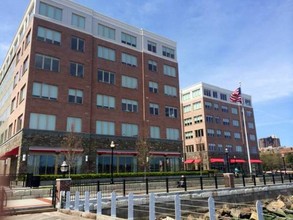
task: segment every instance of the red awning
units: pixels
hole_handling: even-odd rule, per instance
[[[114,150],[113,153],[115,155],[137,155],[137,152],[133,151],[118,151]],[[105,154],[109,155],[107,154],[112,154],[112,151],[110,150],[99,150],[98,149],[97,154]]]
[[[243,159],[230,159],[230,163],[245,163],[247,162]]]
[[[187,159],[185,162],[184,160],[184,164],[189,164],[194,162],[194,160],[192,159]]]
[[[53,153],[66,153],[70,151],[70,149],[62,148],[45,147],[29,147],[29,151],[32,152],[36,152]],[[78,153],[82,153],[83,151],[83,149],[72,149],[73,152]]]
[[[258,159],[251,159],[250,162],[253,163],[262,163],[262,161]]]
[[[194,163],[200,163],[201,161],[201,159],[196,159],[195,158]]]
[[[210,162],[213,163],[224,163],[224,159],[222,158],[210,158]]]
[[[164,152],[158,151],[153,151],[149,152],[150,155],[163,156],[180,156],[182,155],[178,152],[170,152],[162,151]]]
[[[19,151],[19,147],[17,147],[7,152],[0,157],[1,160],[4,160],[8,158],[9,157],[18,155]]]

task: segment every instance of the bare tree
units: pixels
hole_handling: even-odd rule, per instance
[[[139,171],[145,170],[144,171],[146,172],[148,166],[150,153],[150,148],[146,140],[142,138],[138,138],[136,142],[136,151],[138,152],[137,156],[137,160]]]
[[[83,149],[82,148],[82,138],[72,131],[71,132],[64,136],[61,142],[62,152],[62,153],[65,157],[66,163],[68,164],[69,168],[69,177],[70,175],[71,169],[74,170],[76,166],[77,158],[80,157],[80,154]]]

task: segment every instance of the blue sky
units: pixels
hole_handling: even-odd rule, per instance
[[[199,82],[204,82],[228,89],[233,90],[238,86],[241,80],[242,92],[251,95],[255,114],[258,139],[272,135],[279,137],[283,146],[293,146],[293,12],[293,1],[287,0],[220,0],[168,0],[126,0],[122,1],[96,0],[74,0],[74,1],[103,14],[132,25],[153,32],[171,39],[177,42],[177,54],[179,65],[180,83],[181,89]],[[0,64],[2,62],[29,1],[30,0],[0,0],[0,8],[5,9],[1,11],[0,42]]]

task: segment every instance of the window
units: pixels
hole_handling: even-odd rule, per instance
[[[183,94],[182,97],[182,101],[185,101],[190,99],[191,98],[190,93],[185,93],[187,94]]]
[[[194,152],[194,145],[186,145],[186,152]]]
[[[238,127],[239,127],[239,121],[237,120],[233,120],[232,122],[233,126]]]
[[[207,89],[204,89],[204,95],[207,96],[211,97],[211,90]]]
[[[115,124],[114,122],[102,121],[96,121],[96,134],[101,135],[115,135]]]
[[[178,140],[179,138],[179,129],[171,128],[166,128],[166,138],[170,140]]]
[[[98,57],[101,58],[112,61],[115,61],[115,50],[105,47],[102,46],[98,46]]]
[[[207,129],[207,136],[212,137],[216,136],[215,135],[215,133],[214,129]]]
[[[212,107],[212,103],[210,102],[205,101],[205,108],[207,109],[211,109]]]
[[[12,113],[16,107],[16,98],[14,98],[11,102],[10,114],[11,113]]]
[[[216,103],[214,103],[214,110],[219,110],[219,105]]]
[[[37,39],[41,41],[43,41],[51,44],[60,45],[61,43],[61,33],[50,29],[39,26],[38,25],[37,35]]]
[[[176,69],[173,67],[168,65],[164,65],[163,67],[163,71],[164,75],[175,77],[176,77]]]
[[[84,65],[79,63],[71,62],[70,63],[70,75],[73,76],[83,78],[84,76]]]
[[[213,116],[207,115],[206,118],[206,122],[211,123],[213,123]]]
[[[25,45],[26,48],[30,43],[31,41],[31,32],[30,30],[26,36]]]
[[[223,145],[222,144],[218,144],[217,148],[218,146],[218,150],[219,152],[223,152]]]
[[[33,88],[32,95],[35,97],[37,97],[45,99],[53,100],[57,100],[58,94],[58,87],[56,86],[51,85],[43,83],[39,83],[35,82],[33,84]]]
[[[186,113],[191,111],[191,105],[189,104],[190,105],[183,106],[183,112]]]
[[[159,115],[159,105],[158,104],[150,103],[149,106],[150,114],[153,115]]]
[[[191,117],[189,118],[184,119],[184,126],[187,126],[192,125],[192,118]]]
[[[229,125],[230,124],[229,119],[225,118],[223,118],[223,125]]]
[[[35,59],[35,66],[36,68],[50,71],[55,72],[59,72],[60,60],[56,58],[39,54],[36,54]]]
[[[69,117],[67,117],[67,126],[66,131],[69,132],[81,132],[82,122],[81,118]]]
[[[149,91],[153,93],[158,93],[158,83],[150,81],[149,82]]]
[[[122,99],[122,111],[129,112],[138,112],[138,102],[134,100],[124,99]]]
[[[78,15],[74,13],[72,13],[71,24],[76,27],[80,29],[85,29],[85,17]]]
[[[228,151],[229,152],[233,152],[233,146],[229,144],[227,144],[226,147]]]
[[[56,116],[54,115],[40,114],[34,113],[30,113],[30,117],[29,126],[30,129],[49,130],[55,130],[56,118]]]
[[[199,151],[205,151],[205,146],[202,142],[201,144],[196,144],[196,150]]]
[[[115,75],[114,73],[102,70],[98,70],[98,82],[108,83],[111,84],[115,84]]]
[[[197,129],[199,130],[195,130],[195,137],[200,137],[204,136],[204,134],[203,129]]]
[[[150,126],[150,138],[154,138],[159,139],[160,137],[160,128],[156,126]]]
[[[16,58],[16,63],[18,63],[20,59],[20,54],[21,50],[20,49],[17,53]]]
[[[232,114],[233,114],[237,115],[238,113],[238,112],[237,108],[232,107],[231,110]]]
[[[246,98],[244,102],[246,106],[251,106],[251,100],[247,99]]]
[[[23,70],[22,74],[23,76],[28,69],[29,64],[29,60],[27,56],[23,64]]]
[[[252,117],[252,112],[250,111],[246,111],[246,116],[248,117]]]
[[[198,102],[193,103],[193,110],[196,110],[201,109],[201,102],[200,101]]]
[[[243,152],[242,146],[236,146],[236,152],[241,152],[239,153]]]
[[[258,152],[258,147],[256,146],[251,146],[250,149],[250,153],[255,154],[259,153]]]
[[[151,71],[156,72],[157,70],[157,63],[155,61],[149,60],[148,63],[148,69]]]
[[[218,94],[217,91],[213,91],[212,94],[213,94],[213,98],[218,98]]]
[[[216,116],[215,118],[215,122],[216,124],[220,124],[220,117]]]
[[[234,138],[236,139],[240,139],[241,138],[240,133],[236,132],[234,134]]]
[[[111,40],[115,40],[115,29],[113,29],[109,27],[105,26],[101,24],[98,24],[98,35],[104,38],[111,39]]]
[[[17,127],[16,131],[18,131],[22,129],[23,123],[23,115],[20,115],[17,120]]]
[[[221,106],[222,112],[228,113],[229,111],[228,112],[228,107],[226,106]]]
[[[222,132],[220,131],[222,130],[217,129],[219,130],[216,130],[217,137],[221,137]]]
[[[227,101],[227,95],[222,93],[220,95],[220,99],[226,101]]]
[[[39,13],[44,16],[57,20],[62,21],[62,9],[58,8],[54,6],[49,5],[42,2],[40,2]]]
[[[84,52],[85,45],[85,41],[83,39],[76,37],[73,36],[71,39],[71,49],[76,51],[79,52]]]
[[[135,56],[124,53],[122,53],[122,63],[130,66],[136,67],[137,65],[137,58]]]
[[[115,107],[115,97],[105,95],[97,94],[97,107],[105,108],[114,109]]]
[[[255,141],[256,139],[255,135],[254,134],[250,134],[249,137],[249,138],[251,141]]]
[[[150,51],[156,53],[156,46],[157,48],[156,43],[149,41],[148,42],[148,51]]]
[[[250,122],[248,122],[248,128],[253,129],[254,129],[254,123]]]
[[[136,47],[137,42],[136,41],[136,37],[125,33],[123,31],[121,34],[121,42],[125,44],[129,45],[133,47]]]
[[[226,139],[230,139],[231,137],[231,133],[228,131],[224,131],[224,136]]]
[[[216,144],[210,143],[208,145],[209,151],[215,151],[216,149]]]
[[[132,89],[137,89],[138,87],[138,82],[137,78],[126,76],[122,75],[122,87],[124,87]]]
[[[204,122],[203,121],[202,115],[196,115],[198,116],[194,116],[194,123],[196,124]]]
[[[83,100],[83,91],[75,89],[69,89],[68,92],[68,99],[69,103],[71,103],[82,104]]]
[[[166,106],[165,109],[165,116],[172,118],[177,118],[177,108]]]
[[[129,137],[138,136],[138,125],[134,124],[130,124],[122,123],[121,128],[122,126],[122,136],[127,136]]]
[[[164,94],[170,96],[177,97],[177,88],[172,86],[166,85],[164,85]]]
[[[201,96],[201,90],[199,89],[195,89],[197,90],[192,91],[192,96],[193,98]]]
[[[25,85],[21,88],[20,93],[19,103],[20,103],[25,99],[26,91],[25,92],[26,88]]]
[[[175,58],[175,50],[164,46],[162,48],[162,55],[173,59]]]
[[[193,137],[193,132],[191,131],[187,131],[189,132],[185,132],[185,139],[192,139]]]

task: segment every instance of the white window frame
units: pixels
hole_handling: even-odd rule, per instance
[[[66,131],[69,132],[82,132],[82,119],[77,117],[67,117],[67,122]]]
[[[98,120],[97,122],[96,120],[96,134],[101,135],[113,135],[114,137],[115,133],[115,124],[114,122],[106,121],[102,121]]]

